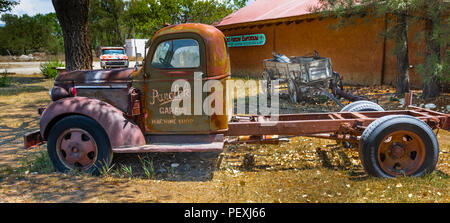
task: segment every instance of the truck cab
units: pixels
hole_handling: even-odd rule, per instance
[[[98,174],[99,167],[110,163],[114,153],[161,152],[222,152],[224,134],[228,129],[229,111],[225,83],[230,77],[230,63],[225,38],[221,31],[212,26],[203,24],[182,24],[166,27],[157,32],[151,41],[143,66],[136,69],[130,68],[73,71],[61,73],[56,77],[50,93],[53,102],[44,109],[40,109],[40,130],[25,136],[25,146],[30,147],[42,142],[47,142],[47,149],[55,169],[62,172],[77,169]],[[184,109],[181,115],[172,108],[173,100],[183,100],[177,103]],[[222,111],[212,114],[202,108],[208,107],[220,107]],[[206,82],[213,84],[207,88]],[[109,63],[105,61],[105,66],[109,67]],[[214,95],[214,100],[208,100]]]

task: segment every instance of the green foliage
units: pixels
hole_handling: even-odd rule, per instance
[[[110,165],[109,162],[104,161],[100,161],[100,167],[96,166],[101,176],[110,176],[115,165],[115,164]]]
[[[92,49],[102,46],[122,46],[127,38],[151,38],[156,31],[162,28],[164,23],[174,24],[194,22],[209,24],[216,22],[227,15],[244,6],[248,0],[128,0],[89,0],[88,29]],[[51,13],[44,15],[39,14],[34,16],[25,15],[21,16],[6,14],[0,18],[5,22],[5,26],[0,28],[0,55],[10,54],[17,55],[28,54],[34,52],[44,52],[56,55],[64,52],[64,44],[62,31],[55,13]],[[9,10],[17,3],[14,1],[0,0],[0,12]]]
[[[440,82],[445,83],[450,83],[450,73],[449,64],[450,66],[449,55],[450,51],[448,48],[447,51],[447,55],[446,55],[444,60],[440,60],[437,55],[431,55],[427,57],[428,61],[427,63],[419,64],[417,68],[418,73],[422,74],[425,83],[427,83],[432,77],[436,77]]]
[[[133,171],[131,165],[129,166],[121,164],[120,165],[120,172],[127,175],[130,178],[134,177],[133,176]]]
[[[6,87],[10,85],[11,83],[11,77],[8,76],[8,73],[6,69],[5,69],[0,78],[0,87]]]
[[[123,45],[125,39],[134,38],[151,38],[157,30],[161,29],[165,23],[173,24],[199,22],[197,23],[213,24],[234,11],[244,6],[248,0],[132,0],[128,1],[118,0],[90,0],[89,24],[89,28],[91,39],[92,48],[109,45]]]
[[[125,11],[125,5],[124,1],[120,0],[90,0],[88,20],[89,22],[88,28],[91,39],[91,47],[95,49],[96,46],[120,46],[124,44],[124,39],[129,38],[130,34],[125,32],[127,31],[127,27],[125,25],[124,15]]]
[[[40,69],[43,75],[47,78],[55,78],[57,75],[57,70],[54,68],[59,67],[64,67],[64,65],[63,63],[56,60],[55,61],[51,61],[43,63],[40,64]]]
[[[22,160],[21,161],[21,166],[19,169],[19,173],[38,173],[42,174],[54,172],[54,169],[50,159],[47,152],[43,150],[36,153],[34,153],[27,157]]]
[[[11,10],[13,6],[17,5],[19,3],[18,1],[6,0],[0,0],[0,12],[4,12],[9,11]]]
[[[353,0],[319,0],[321,6],[314,8],[314,12],[318,12],[327,17],[330,16],[340,18],[338,24],[335,25],[336,28],[347,26],[356,15],[370,15],[376,18],[388,16],[386,31],[381,31],[379,36],[387,38],[396,38],[396,46],[394,49],[394,54],[400,54],[403,43],[399,37],[398,29],[403,28],[409,29],[411,24],[427,24],[424,29],[413,35],[425,37],[425,52],[416,52],[420,56],[425,56],[424,63],[417,66],[417,71],[423,76],[425,85],[431,80],[445,83],[449,83],[450,78],[449,61],[450,50],[448,46],[450,45],[449,39],[450,29],[450,17],[448,16],[450,4],[444,0],[392,0],[388,1],[368,0],[355,1]],[[402,27],[398,25],[398,17],[406,15],[408,19]],[[416,41],[420,41],[424,38],[412,38]]]
[[[156,175],[156,171],[154,165],[153,160],[148,158],[149,157],[144,157],[138,156],[141,163],[142,164],[142,168],[146,177],[149,179],[153,179]]]
[[[31,52],[44,52],[52,54],[57,54],[63,52],[63,43],[62,32],[55,13],[50,13],[45,15],[39,14],[32,16],[24,15],[20,16],[16,15],[8,14],[1,16],[1,20],[5,22],[5,26],[0,28],[0,54],[6,55],[10,53],[15,55],[28,54]]]
[[[417,13],[416,19],[425,23],[424,35],[425,37],[425,59],[424,63],[419,65],[417,70],[424,77],[424,93],[423,97],[428,98],[438,96],[425,90],[427,86],[426,85],[432,86],[441,85],[443,86],[450,83],[450,72],[449,68],[450,60],[450,41],[449,37],[450,31],[450,18],[448,14],[450,10],[450,4],[443,2],[440,0],[416,0],[418,3],[412,10]]]

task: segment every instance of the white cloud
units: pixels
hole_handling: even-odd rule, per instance
[[[20,0],[20,4],[15,6],[11,12],[10,13],[18,15],[28,14],[30,16],[38,14],[45,14],[47,13],[54,12],[54,9],[51,0]]]
[[[13,8],[10,12],[6,12],[8,13],[17,15],[21,16],[22,15],[27,14],[31,16],[38,14],[46,14],[54,11],[53,5],[51,0],[20,0],[19,4],[13,7]],[[4,26],[4,22],[0,20],[0,26]]]

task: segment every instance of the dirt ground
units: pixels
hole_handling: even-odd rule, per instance
[[[222,153],[163,153],[115,155],[111,168],[101,176],[94,176],[75,172],[64,174],[54,172],[46,154],[46,144],[32,150],[24,150],[23,145],[23,134],[38,129],[39,119],[37,108],[46,106],[49,102],[48,90],[53,84],[52,80],[44,79],[38,75],[13,75],[12,86],[0,88],[0,202],[86,202],[90,203],[129,202],[241,202],[245,203],[258,202],[270,203],[287,202],[313,203],[336,202],[450,202],[449,182],[450,166],[450,132],[440,130],[437,136],[440,144],[440,156],[436,171],[429,175],[419,178],[408,177],[391,179],[381,179],[367,176],[359,160],[357,148],[345,148],[331,140],[300,137],[291,138],[290,142],[277,145],[227,145]],[[401,109],[400,100],[393,94],[394,90],[386,85],[366,88],[348,87],[345,89],[359,95],[368,95],[372,99],[378,98],[378,103],[386,109]],[[340,111],[339,107],[333,102],[304,103],[292,105],[283,100],[280,106],[285,113]],[[413,103],[418,105],[434,102],[437,110],[444,110],[450,99],[450,94],[445,94],[432,101],[422,101],[419,97],[421,92],[414,92],[418,95],[413,99]],[[150,161],[152,168],[144,168],[142,160]]]

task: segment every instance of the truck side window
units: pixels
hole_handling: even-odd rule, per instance
[[[153,56],[152,65],[157,68],[195,68],[200,66],[200,58],[199,45],[197,41],[193,39],[177,39],[175,40],[171,40],[165,41],[159,44]]]

